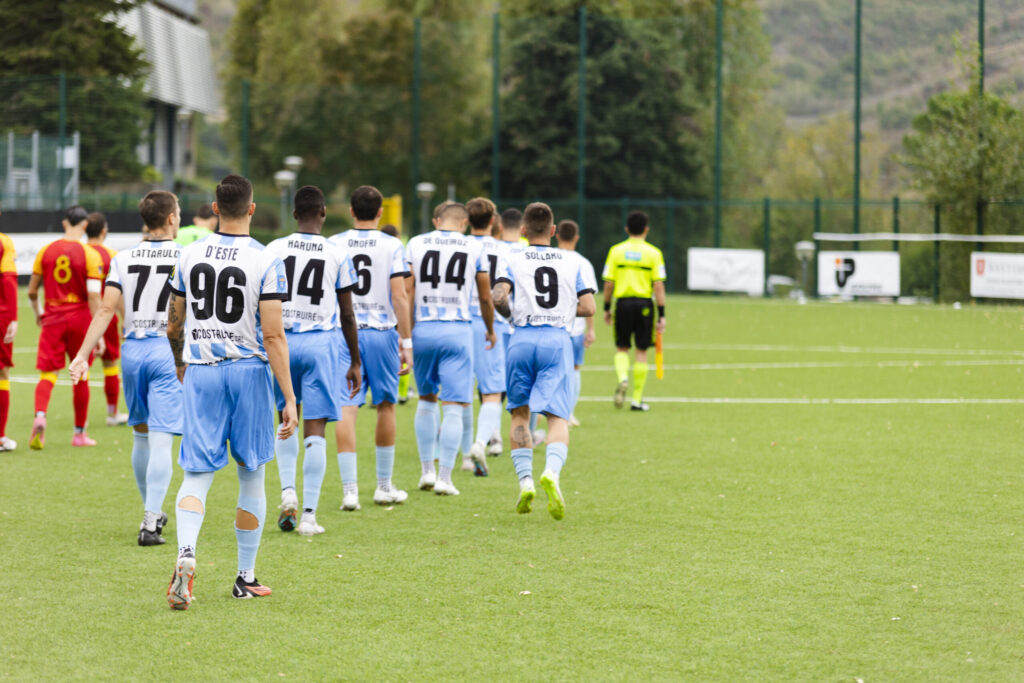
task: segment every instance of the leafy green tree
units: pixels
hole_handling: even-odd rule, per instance
[[[0,44],[0,71],[6,79],[0,84],[3,94],[0,104],[0,125],[19,134],[28,134],[35,130],[50,135],[58,133],[60,112],[59,73],[66,73],[67,118],[65,130],[81,132],[81,177],[84,183],[135,179],[141,169],[136,157],[136,148],[142,138],[141,122],[147,119],[142,77],[147,66],[133,39],[116,22],[118,16],[138,3],[134,0],[69,0],[59,3],[42,0],[23,0],[18,2],[0,3],[0,24],[5,35]]]

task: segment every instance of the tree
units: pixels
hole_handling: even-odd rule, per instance
[[[43,0],[23,0],[19,2],[0,3],[0,23],[4,28],[4,39],[0,43],[0,71],[7,80],[0,85],[4,92],[0,109],[0,124],[20,134],[30,134],[34,129],[51,136],[58,132],[60,112],[60,73],[66,74],[66,131],[81,133],[81,178],[85,183],[135,179],[140,169],[135,150],[142,138],[141,124],[147,117],[142,89],[146,64],[133,39],[116,22],[119,16],[136,5],[136,0],[69,0],[59,3]]]

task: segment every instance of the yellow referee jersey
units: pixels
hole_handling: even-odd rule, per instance
[[[650,244],[645,240],[632,237],[615,245],[609,250],[603,272],[603,280],[614,282],[613,298],[651,298],[653,293],[653,282],[666,280],[665,264],[661,250]]]

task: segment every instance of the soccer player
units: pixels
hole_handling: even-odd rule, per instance
[[[360,356],[351,290],[355,284],[352,262],[347,252],[320,235],[326,216],[326,202],[321,190],[314,186],[303,186],[295,193],[293,215],[297,221],[297,232],[269,243],[266,251],[283,261],[287,273],[289,298],[281,311],[288,344],[291,376],[297,404],[301,404],[305,453],[303,463],[303,512],[297,528],[300,535],[307,536],[323,533],[325,529],[317,523],[316,513],[326,470],[326,423],[341,419],[337,395],[339,374],[346,376],[348,388],[340,387],[346,396],[357,393],[360,381]],[[278,525],[284,531],[294,530],[298,503],[295,487],[299,442],[297,433],[287,439],[278,441],[276,447],[282,495]],[[340,364],[337,347],[339,323],[353,361],[347,372]],[[274,385],[278,410],[285,408],[285,396],[279,385]]]
[[[579,422],[575,415],[575,408],[578,402],[581,391],[581,368],[584,363],[585,349],[590,347],[596,339],[594,328],[593,316],[576,317],[570,333],[572,343],[574,368],[572,413],[569,419],[570,426],[579,426]],[[594,269],[590,261],[575,251],[579,240],[579,229],[577,224],[570,220],[564,220],[558,223],[556,230],[556,238],[559,248],[575,254],[580,261],[585,280],[590,288],[597,292],[597,283]]]
[[[355,227],[330,239],[352,256],[357,282],[352,292],[353,305],[358,323],[358,344],[362,365],[363,380],[360,395],[353,397],[342,391],[341,400],[343,419],[336,424],[337,456],[343,487],[342,510],[352,511],[360,509],[357,482],[356,423],[358,408],[366,402],[366,389],[370,390],[376,413],[375,446],[377,483],[373,497],[374,503],[380,505],[400,504],[408,498],[407,493],[395,487],[392,482],[395,453],[396,431],[395,404],[398,400],[399,372],[407,374],[413,363],[409,310],[405,281],[409,274],[401,241],[376,229],[381,217],[383,197],[375,187],[361,186],[354,190],[350,199],[350,210]],[[341,359],[342,367],[349,361],[346,357]]]
[[[76,205],[67,210],[63,219],[64,238],[52,242],[38,252],[28,288],[28,296],[41,331],[38,345],[37,362],[40,378],[35,391],[35,414],[29,446],[34,450],[42,449],[45,442],[46,414],[58,371],[65,366],[65,353],[69,357],[80,348],[92,316],[99,308],[102,284],[102,264],[99,253],[81,243],[88,222],[86,209]],[[93,446],[97,443],[85,433],[88,414],[89,388],[87,378],[73,384],[74,426],[72,446]],[[44,308],[40,310],[38,298],[41,283],[44,291]]]
[[[468,214],[462,203],[446,202],[435,211],[434,231],[413,237],[406,247],[406,258],[411,274],[407,281],[407,292],[412,303],[414,324],[412,334],[415,377],[419,394],[415,423],[415,429],[422,473],[418,486],[422,490],[432,490],[439,495],[459,495],[451,477],[463,429],[463,414],[472,401],[473,380],[472,367],[472,331],[470,311],[470,279],[476,281],[488,350],[494,346],[496,339],[493,329],[493,306],[490,293],[488,265],[477,242],[464,235]],[[435,446],[439,447],[440,472],[435,474],[433,465]],[[444,405],[444,421],[440,420],[438,398]]]
[[[104,378],[104,389],[107,401],[107,426],[116,426],[128,423],[129,415],[118,412],[118,400],[120,391],[118,366],[121,340],[117,316],[115,312],[103,337],[104,347],[101,356]],[[86,231],[87,245],[96,251],[101,258],[104,283],[101,295],[101,301],[105,293],[105,283],[109,278],[111,261],[117,252],[104,244],[108,231],[107,221],[103,213],[98,212],[88,213]]]
[[[0,330],[4,331],[3,338],[0,342],[0,452],[16,450],[17,443],[6,435],[6,428],[9,414],[10,398],[10,369],[13,365],[13,342],[17,332],[18,297],[17,274],[15,262],[15,251],[13,242],[8,235],[0,232]]]
[[[193,225],[183,227],[179,230],[178,235],[174,241],[183,247],[193,242],[211,235],[217,226],[218,220],[209,204],[204,204],[197,211],[193,219]]]
[[[650,406],[642,401],[644,388],[648,374],[647,351],[653,341],[652,293],[657,306],[656,332],[661,333],[665,330],[665,265],[662,252],[647,242],[649,227],[647,215],[641,211],[633,211],[628,216],[625,228],[628,238],[609,249],[603,272],[604,287],[603,291],[605,323],[611,325],[613,320],[611,310],[613,297],[615,301],[614,329],[617,350],[614,361],[618,382],[613,404],[619,408],[623,407],[628,386],[631,338],[636,347],[635,363],[633,367],[633,390],[631,411],[648,411]]]
[[[111,260],[102,302],[69,369],[72,381],[78,381],[88,373],[90,356],[100,339],[105,339],[119,309],[124,311],[125,340],[122,347],[125,397],[133,430],[132,468],[143,501],[144,513],[138,536],[139,546],[163,545],[165,541],[161,534],[168,517],[163,511],[163,503],[172,477],[172,446],[174,435],[182,434],[182,389],[177,377],[173,355],[166,339],[168,297],[170,293],[168,278],[177,261],[180,247],[172,241],[180,222],[180,210],[176,196],[166,191],[152,191],[139,202],[139,211],[148,230],[145,240],[131,250],[120,252]]]
[[[565,516],[565,502],[560,487],[560,474],[567,457],[569,439],[568,424],[572,403],[572,350],[569,332],[577,316],[592,316],[596,309],[592,287],[585,279],[581,260],[562,250],[548,246],[555,231],[552,210],[544,203],[532,203],[524,211],[524,230],[530,246],[509,254],[505,271],[498,277],[493,293],[496,310],[510,318],[516,330],[511,339],[507,357],[508,387],[508,408],[511,414],[511,438],[513,464],[520,483],[520,494],[516,509],[521,514],[530,512],[535,494],[533,479],[533,441],[528,426],[531,411],[545,414],[549,423],[545,469],[540,482],[547,495],[549,514],[558,521]],[[514,307],[510,306],[510,295],[514,295]]]
[[[470,304],[473,333],[473,368],[481,398],[475,441],[473,437],[472,403],[465,412],[462,446],[464,471],[474,471],[477,476],[488,476],[486,457],[487,444],[495,431],[500,431],[502,394],[505,390],[505,348],[501,341],[508,335],[508,323],[498,315],[494,317],[493,326],[498,342],[487,349],[486,328],[481,314],[478,288],[471,283],[472,289]],[[491,237],[492,228],[496,222],[496,207],[488,198],[475,198],[466,203],[472,240],[478,242],[487,266],[490,283],[496,277],[501,255],[497,241]]]
[[[206,498],[216,471],[228,465],[228,445],[237,465],[239,492],[235,521],[239,571],[231,595],[240,599],[271,595],[271,589],[257,581],[254,569],[266,512],[264,481],[265,464],[274,458],[274,399],[271,370],[285,398],[278,438],[290,438],[297,425],[295,397],[290,378],[288,351],[282,320],[282,302],[288,298],[288,281],[284,264],[248,234],[254,209],[252,183],[240,176],[228,175],[218,183],[213,211],[221,218],[218,233],[182,248],[171,281],[167,331],[179,379],[183,384],[183,421],[189,426],[182,438],[179,461],[185,475],[176,499],[178,555],[166,598],[172,608],[182,610],[191,605],[197,540],[206,510]]]

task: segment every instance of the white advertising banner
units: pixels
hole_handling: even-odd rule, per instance
[[[896,252],[821,251],[818,255],[818,295],[879,296],[900,296],[900,255]]]
[[[16,267],[18,276],[31,275],[34,262],[39,251],[49,243],[61,238],[61,233],[53,232],[49,233],[7,233],[13,242],[16,255]],[[115,250],[119,251],[132,248],[142,241],[142,233],[108,233],[105,244]]]
[[[971,257],[970,292],[972,297],[1024,299],[1024,254],[981,252],[972,252]]]
[[[764,262],[764,252],[759,250],[708,248],[689,248],[687,252],[688,263],[687,274],[687,288],[692,291],[707,291],[740,292],[755,296],[763,296],[765,279]]]

